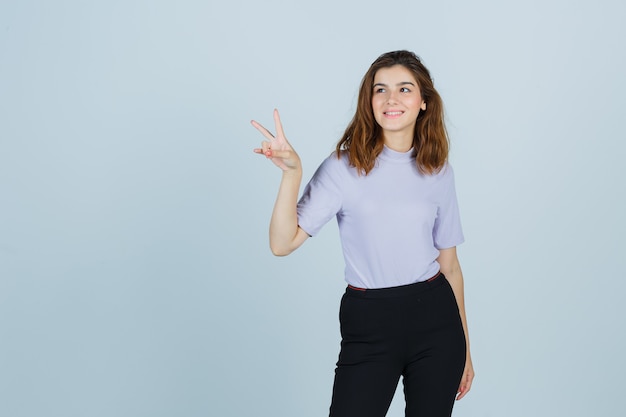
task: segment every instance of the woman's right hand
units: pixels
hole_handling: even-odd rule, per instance
[[[264,155],[285,172],[293,170],[301,170],[301,163],[298,155],[287,140],[284,134],[278,111],[275,109],[273,114],[276,132],[276,137],[258,122],[252,120],[251,123],[267,140],[262,141],[261,148],[254,148],[255,153]]]
[[[267,139],[262,142],[261,148],[253,149],[255,153],[264,155],[283,171],[283,175],[270,222],[270,247],[274,255],[279,256],[287,255],[296,249],[307,239],[308,235],[298,225],[297,207],[298,195],[302,174],[301,162],[298,155],[288,142],[284,134],[278,111],[274,109],[274,117],[276,136],[272,135],[268,130],[256,121],[251,121],[252,125]]]

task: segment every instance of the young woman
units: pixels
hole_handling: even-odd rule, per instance
[[[256,121],[251,122],[266,138],[255,152],[264,156],[284,171],[270,224],[270,248],[276,256],[285,256],[296,249],[333,217],[337,218],[346,266],[345,277],[348,285],[340,306],[341,348],[337,364],[330,417],[381,417],[386,414],[401,375],[403,379],[407,417],[450,417],[455,399],[462,399],[470,389],[474,375],[470,354],[464,303],[463,278],[455,247],[463,242],[452,169],[448,162],[448,138],[443,119],[443,105],[427,70],[416,55],[405,50],[382,54],[371,66],[362,80],[356,113],[332,155],[321,164],[298,201],[302,170],[300,158],[285,137],[278,112],[274,112],[276,137]]]

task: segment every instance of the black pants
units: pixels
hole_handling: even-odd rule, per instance
[[[336,370],[330,417],[383,417],[387,413],[401,375],[403,379],[407,417],[450,417],[464,367],[466,351],[465,337],[456,301],[452,289],[444,276],[440,275],[432,281],[398,287],[370,290],[356,290],[349,287],[341,300],[340,317],[342,343]]]

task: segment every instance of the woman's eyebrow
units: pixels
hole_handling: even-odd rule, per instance
[[[416,85],[412,82],[408,81],[397,83],[396,86],[400,86],[407,85],[415,86]],[[386,87],[387,87],[387,85],[383,83],[376,83],[372,86],[375,87],[379,86]]]

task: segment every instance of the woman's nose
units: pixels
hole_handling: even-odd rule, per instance
[[[394,92],[390,92],[387,98],[387,103],[397,103],[397,97],[395,93]]]

